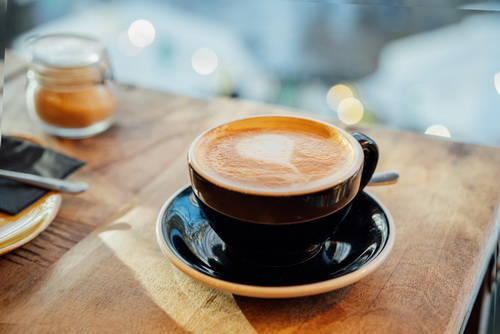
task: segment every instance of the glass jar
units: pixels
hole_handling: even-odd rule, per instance
[[[39,37],[31,40],[27,45],[30,67],[28,73],[29,80],[26,97],[28,110],[32,118],[47,132],[60,137],[73,138],[82,138],[92,136],[104,131],[111,126],[116,108],[116,99],[112,85],[110,65],[103,44],[97,40],[88,37],[65,34],[58,34]]]

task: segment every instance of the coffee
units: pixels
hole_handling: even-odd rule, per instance
[[[216,182],[224,187],[244,189],[248,192],[261,193],[292,193],[310,190],[333,180],[337,180],[351,168],[355,162],[355,155],[353,146],[345,135],[321,123],[307,121],[303,119],[285,118],[254,119],[250,118],[234,122],[227,126],[209,131],[198,144],[195,152],[196,160],[200,168]]]
[[[188,152],[188,166],[195,200],[212,228],[223,241],[230,253],[249,262],[266,265],[289,265],[305,261],[318,253],[326,239],[330,237],[349,212],[354,198],[369,181],[377,164],[378,156],[377,145],[370,138],[358,133],[350,134],[330,124],[309,118],[288,116],[256,116],[223,124],[207,131],[194,140]]]

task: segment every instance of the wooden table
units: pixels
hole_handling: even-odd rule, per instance
[[[401,176],[399,184],[370,189],[389,209],[395,221],[397,235],[394,249],[382,266],[363,280],[340,290],[311,297],[277,300],[257,299],[232,295],[204,286],[181,273],[163,256],[156,242],[155,223],[161,206],[177,190],[188,182],[186,155],[189,144],[202,130],[221,122],[247,115],[266,113],[292,113],[282,108],[224,98],[207,101],[134,87],[121,87],[118,122],[109,131],[96,137],[80,140],[65,140],[46,135],[29,120],[24,101],[25,65],[7,56],[3,101],[4,111],[2,128],[4,133],[28,133],[44,139],[49,146],[85,161],[86,165],[69,178],[90,183],[90,190],[80,195],[64,195],[60,212],[48,229],[30,243],[0,258],[0,333],[50,332],[121,333],[161,332],[228,333],[456,333],[464,330],[498,240],[499,230],[498,216],[500,183],[500,149],[466,144],[379,127],[369,127],[361,129],[378,142],[382,154],[378,170],[398,170]]]

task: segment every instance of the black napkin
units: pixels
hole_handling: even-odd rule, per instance
[[[22,172],[63,179],[83,165],[83,162],[55,151],[51,149],[39,146],[30,142],[12,137],[6,136],[2,136],[0,146],[0,169]],[[11,215],[15,215],[47,193],[48,190],[6,179],[0,177],[0,210]]]

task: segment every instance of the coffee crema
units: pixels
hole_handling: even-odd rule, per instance
[[[251,192],[270,191],[284,193],[288,191],[297,191],[317,186],[340,177],[354,165],[356,154],[350,141],[340,132],[324,124],[302,119],[281,119],[277,117],[265,121],[261,119],[257,121],[251,118],[237,121],[211,130],[202,136],[194,153],[196,161],[201,169],[217,183],[224,187],[244,189]]]

